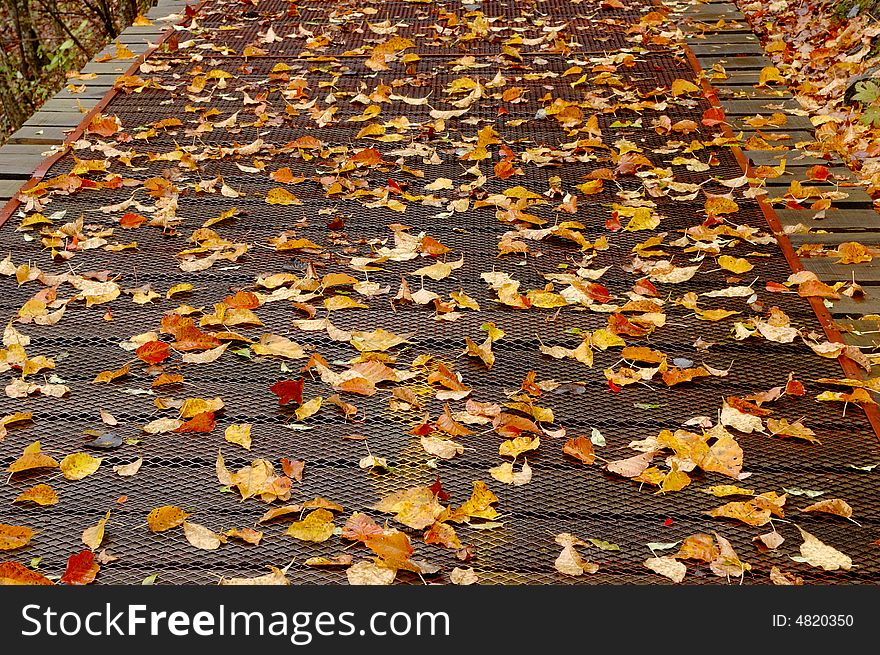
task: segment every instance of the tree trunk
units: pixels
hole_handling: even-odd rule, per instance
[[[10,0],[8,5],[12,13],[21,61],[21,72],[26,79],[33,80],[39,77],[40,69],[48,63],[48,59],[40,46],[40,42],[33,24],[30,13],[30,0]]]
[[[26,120],[33,105],[28,101],[28,95],[21,92],[20,86],[15,77],[4,47],[0,43],[0,102],[2,108],[11,132],[16,129]]]

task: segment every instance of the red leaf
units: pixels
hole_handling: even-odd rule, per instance
[[[602,303],[607,303],[610,299],[610,291],[603,285],[598,283],[586,282],[582,284],[582,288],[589,297],[593,300]]]
[[[138,358],[149,364],[156,364],[160,363],[169,357],[170,353],[169,344],[158,341],[150,341],[140,346],[135,352]]]
[[[451,496],[443,490],[441,482],[439,476],[438,476],[433,484],[429,488],[432,492],[437,498],[441,502],[446,502]]]
[[[93,552],[89,550],[84,550],[79,553],[71,555],[68,560],[65,572],[60,579],[60,583],[72,585],[84,585],[93,582],[100,568],[95,560],[95,556]]]
[[[671,518],[667,518],[664,522],[663,525],[666,527],[670,527],[672,526],[674,522]]]
[[[621,387],[610,380],[608,380],[607,383],[612,392],[618,393],[621,391]]]
[[[771,281],[766,282],[766,291],[774,293],[781,293],[791,291],[787,287],[782,284]]]
[[[610,231],[615,232],[621,230],[622,228],[617,212],[613,212],[611,218],[605,221],[605,228]]]
[[[806,175],[807,179],[813,181],[827,181],[831,175],[830,169],[822,165],[815,165],[806,170]]]
[[[221,342],[214,336],[203,332],[198,328],[194,326],[185,326],[178,329],[173,333],[175,338],[174,348],[179,351],[208,350],[220,346]]]
[[[725,116],[722,109],[713,107],[707,110],[703,113],[702,124],[706,126],[714,126],[725,122]]]
[[[291,401],[295,401],[297,405],[301,405],[304,385],[304,381],[302,378],[297,380],[284,380],[274,383],[269,389],[278,396],[279,404],[283,405],[287,404]]]
[[[786,385],[785,392],[788,395],[798,396],[802,396],[806,393],[804,385],[800,381],[793,379],[789,379]]]
[[[634,286],[633,291],[639,295],[653,297],[659,297],[659,292],[650,280],[646,279],[637,280]]]
[[[434,431],[434,427],[429,423],[426,416],[426,420],[422,423],[414,427],[409,433],[416,436],[425,436],[429,434]]]
[[[386,189],[396,193],[402,193],[402,189],[398,183],[392,179],[388,177]]]
[[[175,433],[187,433],[191,432],[206,433],[211,431],[215,427],[214,412],[202,412],[197,414],[174,430]]]

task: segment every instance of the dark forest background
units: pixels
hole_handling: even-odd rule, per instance
[[[38,109],[41,104],[68,83],[66,72],[78,70],[153,4],[152,0],[0,0],[0,81],[0,144]]]

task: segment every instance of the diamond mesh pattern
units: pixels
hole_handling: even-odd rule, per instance
[[[479,274],[492,270],[508,272],[527,289],[541,289],[545,274],[574,269],[584,257],[575,243],[558,239],[530,243],[533,255],[498,257],[497,240],[513,227],[499,222],[491,206],[450,214],[442,207],[409,202],[405,213],[327,197],[315,171],[331,171],[335,163],[286,146],[303,135],[317,136],[329,147],[376,148],[388,164],[351,174],[373,190],[393,179],[418,196],[438,177],[468,183],[454,142],[472,138],[488,123],[514,151],[546,147],[547,166],[527,165],[525,177],[486,180],[483,197],[519,184],[540,195],[555,177],[569,190],[595,169],[614,165],[603,153],[588,156],[568,144],[579,139],[542,114],[546,94],[569,101],[616,96],[623,105],[695,74],[673,46],[644,45],[632,28],[654,4],[627,0],[627,10],[600,10],[597,3],[537,2],[478,2],[492,29],[489,38],[464,40],[476,8],[461,3],[264,1],[254,6],[211,1],[176,39],[178,49],[166,48],[149,61],[158,67],[142,76],[164,86],[117,94],[107,108],[133,137],[159,120],[176,117],[184,124],[117,146],[133,150],[130,167],[114,157],[108,170],[138,183],[56,197],[44,212],[108,227],[126,210],[105,209],[126,201],[146,179],[165,176],[180,186],[177,235],[146,227],[114,233],[109,242],[139,242],[134,251],[87,250],[64,264],[23,234],[15,216],[0,231],[0,251],[49,273],[111,270],[124,290],[149,283],[159,294],[184,281],[196,286],[188,295],[138,306],[127,297],[90,308],[74,301],[56,326],[18,325],[32,340],[26,351],[56,358],[56,373],[72,390],[67,398],[0,399],[0,412],[33,411],[35,423],[13,428],[0,444],[0,466],[6,467],[36,438],[53,457],[82,450],[86,430],[104,430],[98,412],[107,410],[120,421],[113,431],[132,442],[107,453],[97,474],[74,483],[51,473],[19,474],[0,488],[1,520],[39,531],[15,559],[42,556],[41,571],[60,572],[68,555],[81,549],[81,531],[113,509],[104,546],[119,559],[101,568],[99,583],[136,583],[154,572],[164,584],[214,583],[222,576],[252,576],[291,562],[290,579],[301,584],[345,583],[345,572],[304,566],[307,557],[340,553],[339,538],[315,545],[288,538],[284,521],[267,524],[259,547],[232,542],[213,552],[194,549],[178,530],[153,535],[143,519],[156,506],[174,503],[214,530],[252,526],[268,506],[221,489],[213,470],[218,447],[232,471],[258,457],[305,459],[305,479],[294,485],[291,503],[321,496],[381,519],[370,507],[388,493],[440,479],[456,507],[468,498],[473,480],[488,480],[504,524],[492,530],[459,527],[460,539],[474,548],[472,564],[484,583],[666,584],[642,566],[650,542],[674,542],[697,532],[719,532],[753,568],[744,583],[763,583],[776,564],[812,583],[878,583],[880,571],[874,540],[880,538],[878,473],[853,469],[880,462],[878,443],[860,409],[812,400],[823,388],[815,379],[841,376],[835,361],[816,358],[804,344],[730,339],[731,322],[697,321],[691,311],[667,301],[667,325],[645,338],[627,340],[731,372],[672,388],[654,382],[611,392],[601,371],[619,364],[619,350],[597,351],[594,366],[541,356],[539,344],[578,346],[577,331],[604,328],[607,315],[574,309],[514,311],[494,301]],[[535,476],[527,486],[509,487],[492,481],[487,470],[499,463],[499,436],[487,430],[463,439],[464,454],[433,465],[409,431],[424,414],[390,411],[387,389],[370,398],[345,396],[361,410],[355,423],[326,406],[300,430],[289,429],[294,410],[279,406],[269,387],[275,380],[296,377],[297,361],[285,373],[276,359],[225,354],[215,363],[183,366],[186,384],[156,393],[162,397],[222,397],[226,406],[210,435],[144,435],[140,426],[162,415],[146,391],[155,375],[136,363],[130,375],[105,386],[91,383],[96,374],[132,360],[117,343],[159,326],[163,314],[182,303],[206,308],[261,276],[282,271],[352,272],[343,256],[276,253],[267,240],[288,229],[347,257],[368,255],[398,221],[438,239],[465,263],[448,278],[424,286],[444,297],[462,288],[482,305],[454,322],[436,320],[433,305],[389,307],[387,295],[363,300],[369,309],[332,312],[333,324],[342,329],[386,329],[413,337],[394,353],[401,368],[423,353],[453,366],[480,402],[501,402],[531,370],[537,379],[576,383],[545,394],[539,401],[573,437],[598,428],[608,441],[600,453],[609,459],[628,456],[627,443],[679,427],[692,416],[716,417],[723,396],[742,396],[783,384],[791,371],[807,386],[804,398],[788,397],[771,406],[777,416],[801,420],[821,438],[820,445],[759,435],[740,435],[747,486],[760,492],[797,487],[848,500],[859,523],[797,511],[812,501],[790,496],[786,521],[775,525],[786,541],[777,554],[757,552],[750,540],[767,530],[705,516],[722,502],[701,490],[729,479],[696,473],[689,488],[665,495],[564,457],[561,439],[549,437],[528,459]],[[447,140],[437,142],[417,128],[402,130],[403,141],[387,143],[356,136],[368,122],[351,122],[359,107],[343,101],[332,123],[318,130],[309,111],[287,111],[292,80],[307,79],[309,98],[326,108],[328,92],[344,101],[385,84],[409,99],[429,98],[429,105],[383,102],[380,122],[406,114],[412,124],[426,124],[430,109],[447,111],[458,97],[445,91],[454,80],[478,74],[485,84],[499,71],[524,92],[520,104],[485,98],[447,123]],[[661,112],[609,107],[595,112],[606,143],[626,139],[681,181],[723,191],[710,177],[733,178],[743,174],[728,149],[713,147],[692,154],[710,170],[670,163],[676,155],[658,152],[673,142],[712,138],[707,127],[687,136],[660,135],[651,124]],[[578,207],[587,240],[607,235],[611,246],[588,263],[591,268],[611,266],[600,281],[621,298],[640,276],[625,269],[633,248],[654,233],[607,232],[611,204],[643,185],[635,176],[613,184]],[[244,258],[192,274],[180,271],[178,255],[193,229],[234,206],[240,215],[212,228],[231,242],[252,245]],[[284,334],[334,363],[357,355],[349,345],[292,326],[303,314],[283,301],[257,309],[263,328],[234,328],[254,340],[264,332]],[[601,571],[574,579],[554,572],[559,532],[617,543],[620,551],[583,550]],[[852,557],[858,570],[830,573],[788,560],[800,541],[794,522]],[[417,43],[418,62],[390,61],[388,71],[371,71],[364,63],[370,48],[388,38],[368,28],[385,20]],[[703,196],[682,200],[654,197],[668,243],[704,219]],[[741,283],[783,282],[791,272],[776,245],[739,244],[730,255],[760,254]],[[487,320],[504,330],[491,372],[462,354],[465,335],[478,339]],[[724,288],[729,278],[707,257],[695,278],[681,285],[660,285],[664,298]],[[290,187],[303,204],[271,207],[264,198],[276,184],[253,167],[288,168],[306,181]],[[634,47],[634,61],[617,67],[618,88],[594,84],[589,57]],[[758,293],[764,302],[784,309],[797,327],[820,331],[808,304],[794,295]],[[526,42],[562,25],[565,53],[519,44],[523,60],[501,54],[505,42],[518,34]],[[35,293],[35,284],[3,277],[0,307],[7,320]],[[403,275],[419,290],[411,271],[430,261],[386,262],[368,278],[395,291]],[[59,490],[60,504],[40,509],[11,502],[36,482],[48,482]],[[419,532],[409,531],[418,555],[442,567],[439,582],[459,563],[451,551],[423,544]],[[440,164],[406,159],[424,178],[400,171],[396,151],[413,143],[437,149]],[[254,423],[251,453],[223,441],[223,428],[234,423]],[[224,88],[185,92],[194,75],[213,70],[230,72]],[[388,458],[390,473],[363,472],[357,462],[368,453],[365,443],[342,438],[366,434],[371,454]],[[259,140],[278,149],[275,155],[221,156],[218,150]],[[696,100],[662,109],[672,122],[699,118],[708,105]],[[767,230],[757,204],[740,197],[736,223]],[[59,159],[46,177],[68,173],[79,159],[101,157],[84,147]],[[238,124],[230,129],[197,130],[207,109],[219,110],[214,123],[239,111]],[[194,192],[195,182],[219,177],[240,196]],[[725,583],[705,566],[689,562],[689,582]],[[142,456],[145,464],[133,478],[116,477],[111,468]],[[193,170],[156,156],[178,149],[199,159]],[[451,22],[456,17],[454,46],[434,41],[435,25]],[[700,307],[752,311],[738,300],[701,298]],[[549,225],[560,219],[550,203],[529,210]],[[464,54],[489,64],[485,69],[454,70]],[[328,394],[327,386],[307,377],[304,398]],[[445,404],[424,393],[424,411],[436,418]],[[303,38],[262,43],[270,24],[276,35],[303,34]],[[309,50],[306,35],[328,35],[327,45]],[[334,216],[344,217],[345,229],[331,233],[325,224]],[[266,50],[259,56],[240,57],[248,44]],[[418,576],[400,572],[398,583],[420,583]],[[693,344],[698,337],[715,345],[700,353]]]

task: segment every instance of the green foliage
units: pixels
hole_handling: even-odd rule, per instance
[[[872,81],[860,81],[855,84],[856,92],[853,96],[853,99],[864,104],[871,104],[876,102],[880,97],[880,85]]]
[[[864,124],[880,127],[880,85],[873,81],[860,81],[855,84],[856,93],[852,96],[854,100],[862,104],[862,114],[859,120]]]

